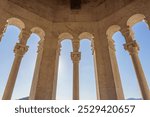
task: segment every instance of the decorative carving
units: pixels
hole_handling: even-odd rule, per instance
[[[127,43],[130,42],[132,42],[134,39],[134,32],[128,27],[123,29],[122,28],[122,33],[124,36]]]
[[[125,51],[126,50],[128,50],[130,54],[138,53],[138,52],[140,49],[138,43],[137,44],[136,40],[132,40],[134,41],[124,44]]]
[[[19,36],[19,40],[21,44],[26,45],[28,39],[29,39],[31,32],[29,30],[23,29],[20,34]]]
[[[75,39],[72,41],[73,45],[73,50],[74,52],[78,52],[80,45],[80,40],[76,39]]]
[[[74,62],[79,62],[81,58],[81,52],[71,52],[71,58],[73,61]]]
[[[146,20],[144,20],[147,25],[147,26],[150,31],[150,22],[147,18]]]
[[[7,25],[2,25],[4,26],[0,27],[0,43],[1,41],[1,40],[3,36],[6,31],[7,27]]]
[[[16,43],[14,50],[14,52],[16,55],[23,56],[28,50],[29,46],[23,45],[19,43]]]

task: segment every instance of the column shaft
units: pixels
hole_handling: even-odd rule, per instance
[[[12,66],[12,67],[8,80],[4,93],[3,98],[1,99],[6,100],[10,100],[12,95],[16,80],[18,72],[22,58],[22,56],[20,56],[16,55],[14,61],[13,65]]]
[[[28,48],[28,46],[26,46],[27,39],[28,39],[30,35],[31,34],[26,32],[26,30],[24,35],[23,31],[24,32],[23,30],[20,36],[20,43],[16,43],[14,50],[15,56],[15,58],[10,72],[7,84],[6,85],[6,86],[3,97],[2,99],[5,100],[10,100],[12,95],[16,80],[20,65],[23,55],[27,52]]]
[[[56,56],[55,67],[54,77],[53,86],[53,91],[52,100],[56,100],[57,87],[58,73],[59,63],[59,59],[61,48],[61,44],[58,44],[56,52]]]
[[[29,99],[32,100],[36,99],[35,98],[36,89],[38,81],[39,74],[41,62],[43,53],[43,49],[40,44],[38,51],[38,55],[37,56],[35,68],[33,77],[32,86],[31,87]],[[43,45],[42,44],[42,46],[43,46]]]
[[[115,45],[113,40],[112,37],[108,37],[109,51],[111,63],[113,74],[115,82],[115,86],[117,95],[117,99],[119,100],[123,100],[124,98],[124,96],[122,86],[120,77],[119,70],[117,62],[116,53]]]
[[[132,61],[135,69],[136,74],[138,81],[141,91],[143,98],[143,99],[148,100],[150,100],[150,94],[148,86],[144,73],[139,59],[138,54],[131,54]]]
[[[79,45],[79,40],[73,40],[73,52],[71,52],[71,58],[73,62],[73,100],[79,100],[79,62],[81,58],[81,52],[79,52],[79,48],[80,44]]]
[[[131,56],[131,57],[134,67],[138,81],[141,91],[142,95],[144,100],[150,100],[150,94],[147,82],[146,81],[146,80],[143,69],[142,70],[142,66],[139,59],[138,53],[139,47],[136,41],[134,39],[132,42],[128,43],[127,42],[124,46],[126,50],[128,50]]]
[[[79,100],[79,63],[75,62],[73,64],[73,100]]]

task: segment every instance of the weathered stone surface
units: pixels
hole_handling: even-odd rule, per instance
[[[92,42],[92,49],[94,58],[95,66],[96,79],[97,97],[99,99],[124,99],[120,78],[115,55],[114,41],[112,39],[111,41],[112,31],[120,30],[124,32],[124,31],[128,30],[129,26],[134,24],[142,20],[147,20],[148,24],[150,20],[150,9],[149,11],[150,1],[148,0],[81,0],[81,8],[76,10],[70,9],[70,0],[0,0],[0,38],[3,34],[3,29],[7,23],[10,25],[14,25],[21,29],[31,29],[31,32],[38,34],[43,41],[40,45],[38,55],[35,72],[34,76],[30,95],[29,99],[35,99],[39,100],[43,99],[55,99],[56,95],[57,76],[58,68],[59,55],[61,46],[60,43],[64,38],[70,38],[74,42],[73,40],[82,39],[78,37],[84,32],[84,38],[89,38]],[[107,29],[113,25],[117,25],[118,29],[116,30],[115,26],[108,31],[109,32],[107,35]],[[76,69],[78,73],[78,65],[76,65]],[[78,46],[76,46],[75,50],[78,50]],[[140,63],[139,59],[137,63]],[[131,33],[126,33],[129,35]],[[142,91],[145,89],[143,87]],[[134,17],[130,17],[134,15]],[[15,77],[12,78],[15,79]]]

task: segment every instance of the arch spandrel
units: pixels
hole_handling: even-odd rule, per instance
[[[7,21],[8,25],[13,25],[21,29],[24,29],[25,27],[25,26],[24,22],[17,18],[9,18]]]

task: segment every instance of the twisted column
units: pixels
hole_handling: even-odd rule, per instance
[[[15,56],[14,61],[12,66],[11,71],[9,75],[8,81],[5,89],[4,94],[2,99],[5,100],[10,100],[12,95],[16,80],[20,65],[22,58],[24,55],[28,50],[28,46],[26,46],[27,41],[28,37],[29,39],[30,33],[26,31],[22,31],[22,32],[19,37],[20,37],[20,42],[18,43],[16,43],[14,50]]]
[[[79,46],[79,40],[73,40],[72,44],[73,42],[73,52],[71,52],[71,58],[73,62],[73,100],[79,100],[79,62],[81,58],[81,52],[79,52],[79,48],[80,44]]]
[[[139,50],[139,46],[136,41],[135,39],[134,41],[134,34],[131,30],[127,30],[124,34],[126,40],[126,44],[124,44],[125,51],[126,49],[129,53],[131,57],[134,67],[138,81],[141,91],[142,95],[144,100],[150,100],[150,94],[149,89],[145,76],[144,72],[142,68],[142,66],[140,62],[139,55],[138,57],[138,52],[140,49]]]

